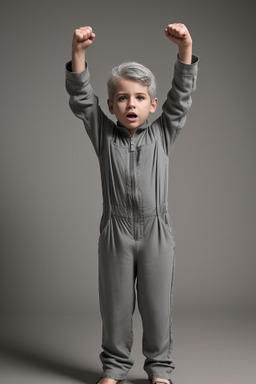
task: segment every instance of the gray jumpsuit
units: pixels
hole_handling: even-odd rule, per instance
[[[171,312],[174,269],[174,239],[168,209],[168,171],[170,150],[175,139],[185,122],[187,112],[191,105],[191,93],[195,90],[198,65],[198,58],[193,56],[192,65],[184,64],[178,58],[175,64],[174,76],[171,89],[163,106],[161,116],[150,125],[146,122],[136,130],[132,137],[127,129],[109,119],[101,109],[90,85],[88,68],[80,74],[71,72],[71,62],[66,64],[66,88],[70,96],[70,106],[74,114],[82,120],[98,157],[101,174],[103,201],[103,212],[100,227],[100,234],[98,246],[99,262],[99,294],[103,328],[101,361],[103,365],[103,376],[119,380],[124,380],[133,364],[131,349],[133,341],[132,318],[135,306],[136,294],[143,325],[143,353],[146,358],[144,368],[150,380],[155,377],[170,379],[171,372],[174,367],[171,359],[172,339]]]

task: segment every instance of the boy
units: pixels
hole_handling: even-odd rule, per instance
[[[177,135],[185,122],[187,112],[191,104],[191,93],[195,88],[198,62],[198,58],[192,55],[192,39],[185,25],[177,23],[168,25],[165,31],[166,37],[179,46],[179,55],[175,65],[175,71],[172,87],[163,106],[161,116],[150,125],[147,121],[148,114],[156,112],[157,100],[155,93],[155,79],[150,70],[138,63],[124,63],[113,69],[108,82],[108,105],[110,113],[115,115],[118,120],[116,124],[106,117],[100,108],[89,82],[89,74],[85,59],[85,51],[94,41],[95,35],[91,27],[83,27],[75,30],[72,45],[72,61],[66,65],[66,87],[70,97],[70,106],[75,115],[82,120],[93,145],[99,160],[101,174],[103,198],[103,210],[98,248],[99,258],[99,285],[100,305],[103,327],[101,360],[103,367],[103,374],[99,384],[115,384],[124,380],[133,364],[131,349],[133,341],[132,322],[136,293],[143,326],[143,353],[146,357],[144,368],[151,382],[171,383],[170,377],[173,366],[171,358],[172,340],[171,311],[174,268],[174,239],[168,209],[168,170],[170,150]]]

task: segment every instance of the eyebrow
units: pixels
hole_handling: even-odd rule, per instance
[[[116,94],[115,97],[124,96],[126,96],[130,94],[125,92],[124,92],[120,92]],[[144,96],[148,94],[144,92],[138,92],[134,94],[137,95],[144,95]]]

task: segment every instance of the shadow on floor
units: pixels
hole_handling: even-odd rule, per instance
[[[29,350],[24,347],[22,347],[5,343],[0,346],[0,352],[2,355],[17,361],[23,364],[27,365],[42,371],[52,372],[52,373],[61,375],[85,384],[95,384],[99,379],[102,374],[98,371],[90,369],[85,366],[80,368],[75,366],[70,365],[64,361],[57,361],[54,356],[47,356],[44,354],[37,351]]]
[[[64,361],[58,360],[57,362],[56,357],[44,353],[29,349],[23,346],[19,346],[6,343],[2,343],[0,346],[0,354],[25,365],[32,367],[41,371],[49,372],[75,380],[84,384],[96,384],[101,376],[101,372],[87,367],[86,366],[82,367],[73,366]],[[149,382],[145,379],[128,379],[127,382],[134,384],[146,384]]]

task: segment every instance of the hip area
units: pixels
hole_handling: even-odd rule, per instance
[[[129,240],[142,240],[150,242],[153,238],[155,242],[156,239],[169,238],[173,244],[174,242],[174,237],[172,224],[167,203],[164,203],[158,206],[144,207],[140,207],[137,209],[131,209],[120,206],[112,206],[109,208],[103,210],[100,226],[100,240],[104,238],[104,237],[121,238]]]

